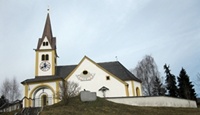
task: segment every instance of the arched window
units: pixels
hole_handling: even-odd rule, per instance
[[[49,60],[49,56],[50,55],[46,54],[46,60]]]
[[[47,41],[45,45],[48,46],[48,42]]]
[[[136,96],[140,96],[140,90],[137,86],[136,89]]]
[[[45,44],[47,43],[43,42],[43,46],[47,45]]]
[[[42,57],[42,61],[46,60],[45,59],[45,55],[43,53]]]
[[[42,57],[42,61],[48,61],[49,59],[49,55],[48,54],[44,55],[43,53]]]
[[[48,46],[48,42],[43,42],[43,46]]]

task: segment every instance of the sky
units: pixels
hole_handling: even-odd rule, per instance
[[[139,61],[143,59],[145,55],[151,55],[154,59],[158,67],[161,76],[165,77],[163,66],[165,63],[170,65],[171,73],[178,76],[182,66],[186,71],[194,85],[197,93],[200,97],[200,86],[197,87],[196,77],[200,70],[200,0],[61,0],[57,1],[53,0],[0,0],[0,56],[0,83],[7,78],[12,79],[14,76],[20,82],[26,79],[34,78],[35,60],[35,53],[34,49],[36,49],[38,40],[42,35],[47,14],[47,10],[49,7],[53,36],[57,38],[57,52],[59,56],[58,61],[58,65],[67,65],[78,64],[85,55],[96,62],[120,61],[127,69],[134,69],[137,65]]]

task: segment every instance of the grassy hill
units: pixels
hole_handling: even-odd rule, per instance
[[[61,102],[54,105],[45,107],[40,115],[147,115],[145,114],[152,115],[191,115],[189,114],[196,115],[200,115],[200,108],[179,108],[159,107],[141,107],[131,106],[120,104],[113,103],[101,98],[97,98],[97,100],[93,102],[81,102],[79,98],[80,97],[76,97],[71,99],[68,105],[65,105]]]
[[[121,104],[117,104],[112,102],[110,102],[102,98],[97,98],[97,100],[93,102],[81,102],[78,96],[74,98],[71,98],[70,101],[68,105],[64,105],[62,102],[55,104],[51,106],[46,106],[40,114],[41,115],[200,115],[200,108],[178,108],[160,107],[141,107],[125,105]],[[0,114],[1,115],[14,115],[14,114],[16,111],[12,112],[9,112]]]

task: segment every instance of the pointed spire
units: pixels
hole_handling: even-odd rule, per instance
[[[50,18],[49,13],[49,8],[48,11],[45,25],[42,37],[43,39],[46,35],[48,39],[51,43],[51,41],[53,37],[51,26]]]
[[[56,37],[53,37],[51,26],[50,16],[49,13],[49,9],[46,10],[48,11],[45,24],[42,36],[42,38],[39,38],[37,48],[37,50],[39,50],[45,38],[46,36],[50,44],[51,48],[56,50]]]

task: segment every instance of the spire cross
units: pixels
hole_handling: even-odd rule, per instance
[[[116,61],[118,61],[118,57],[116,56],[115,55]]]
[[[48,6],[47,13],[49,13],[50,12],[49,5]]]

